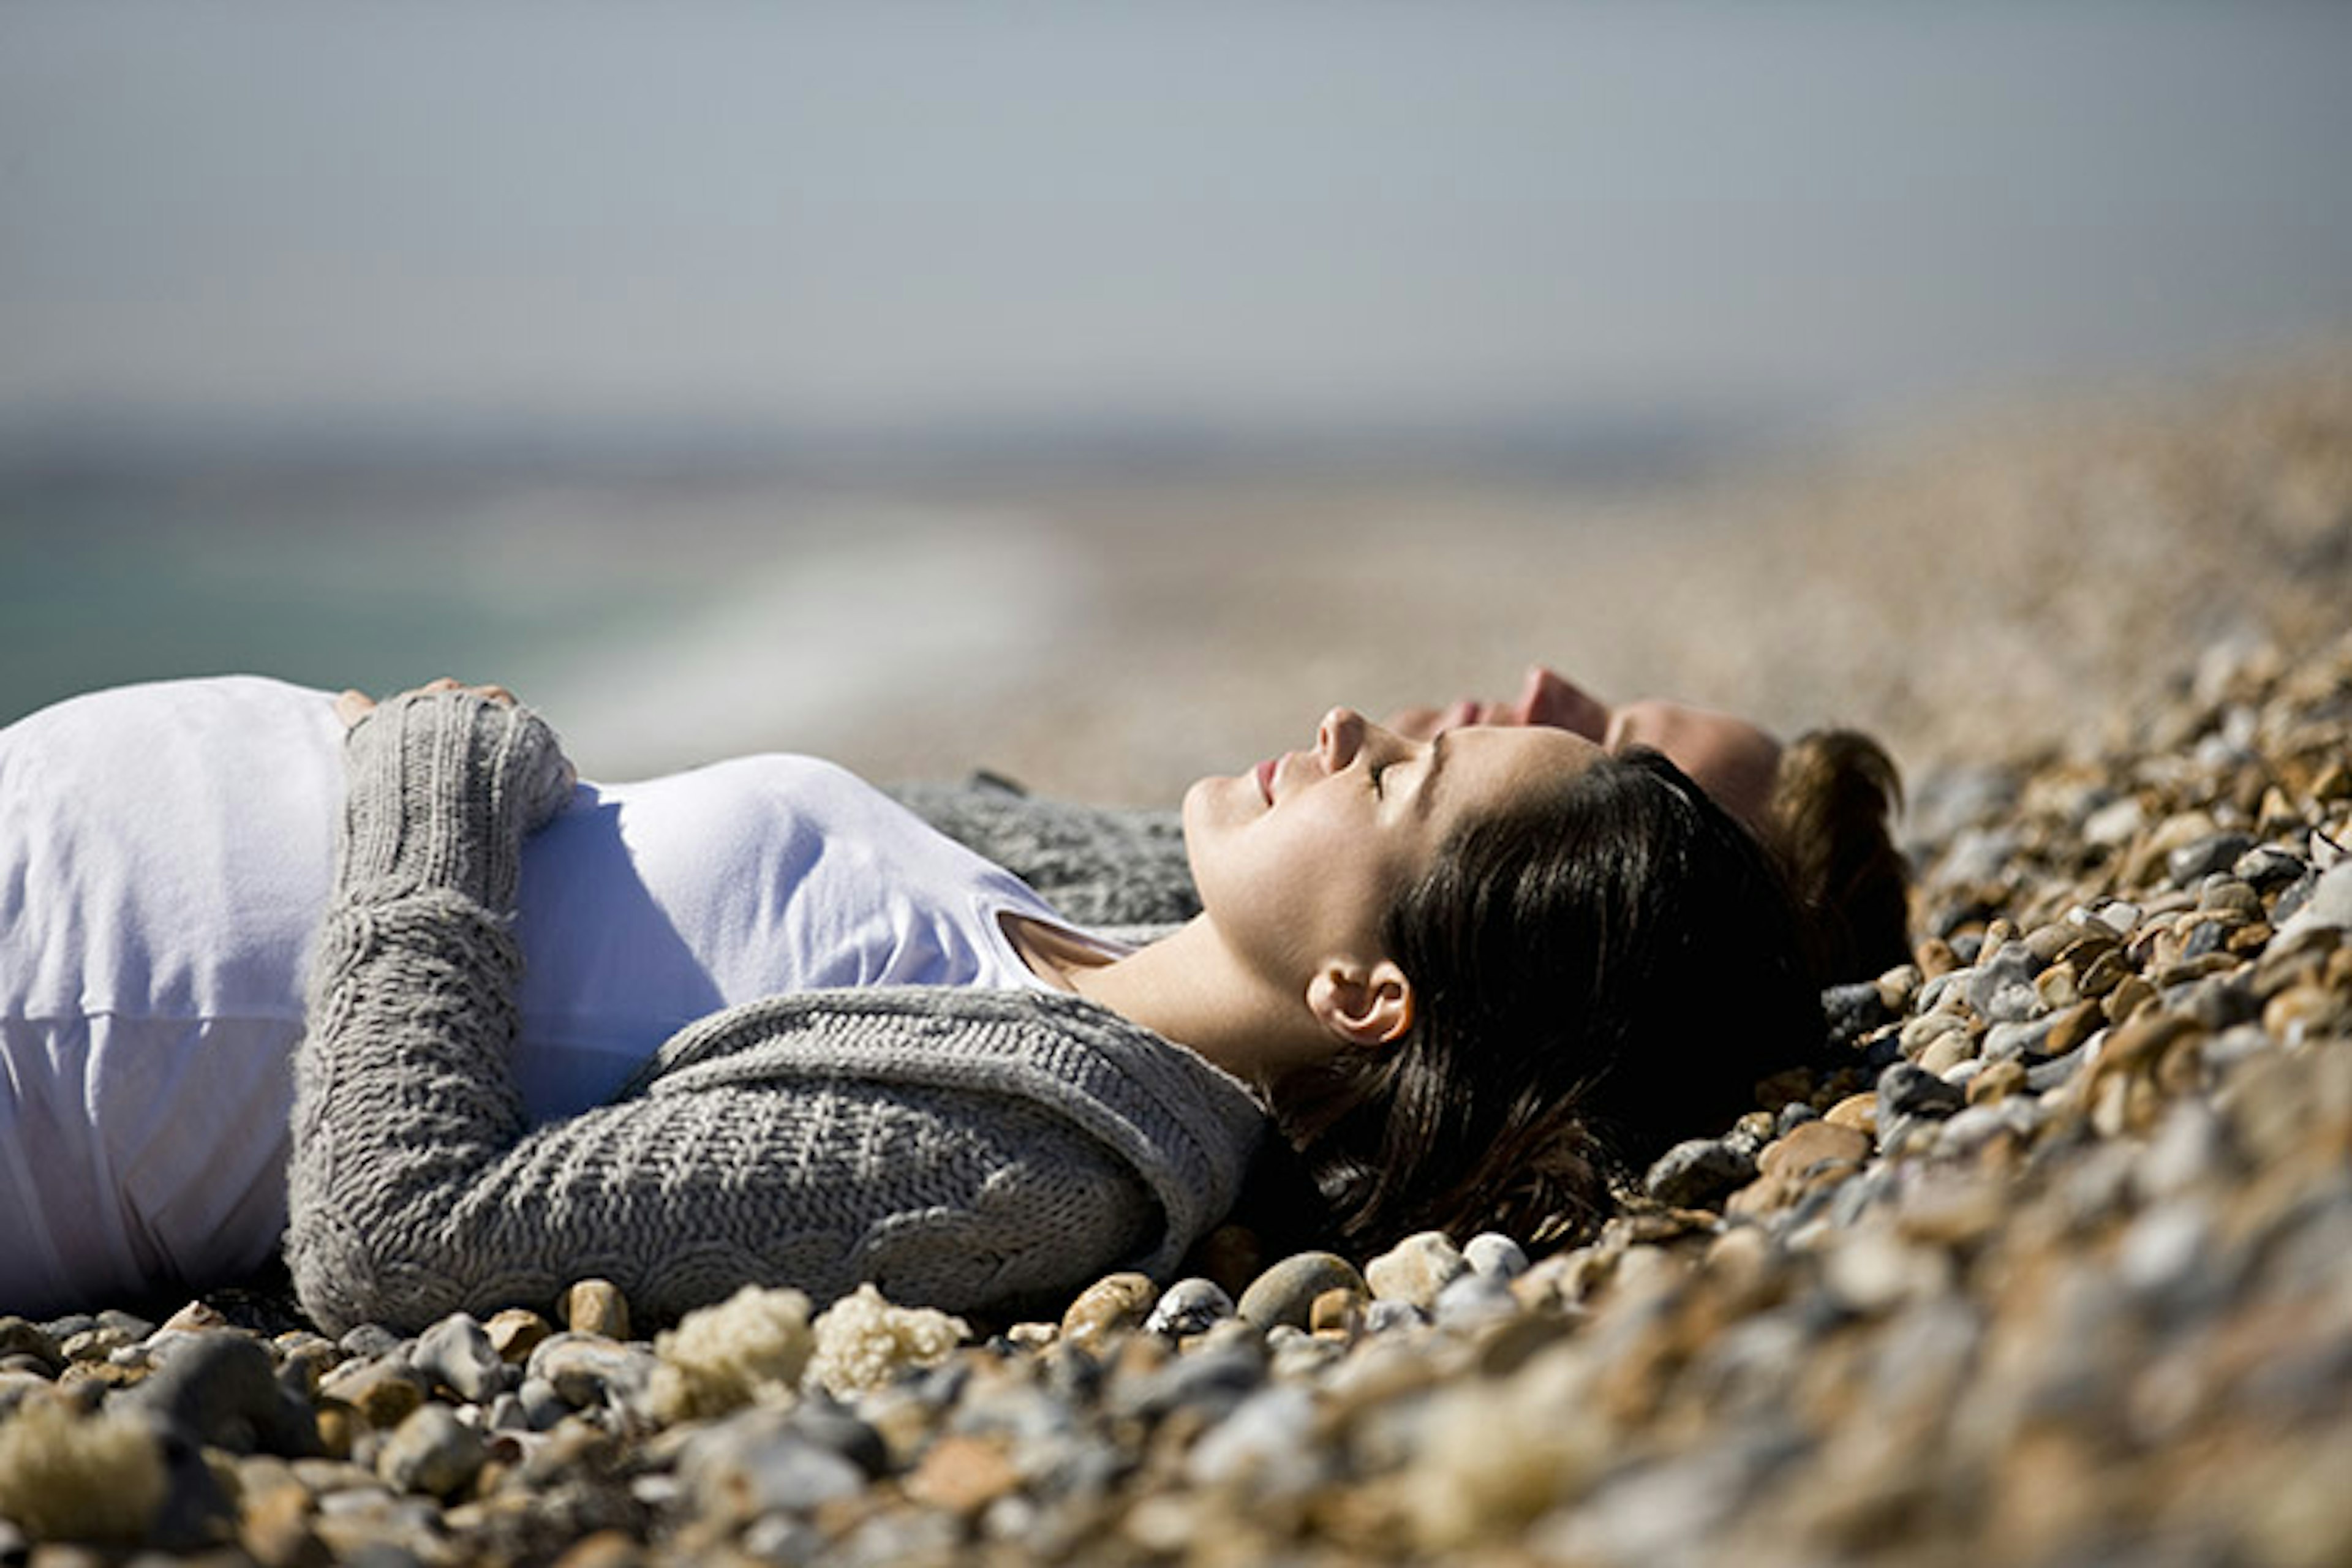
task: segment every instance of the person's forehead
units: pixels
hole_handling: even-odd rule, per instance
[[[1444,754],[1441,781],[1450,774],[1456,784],[1471,777],[1488,786],[1528,775],[1552,775],[1580,771],[1603,752],[1596,742],[1571,731],[1549,727],[1472,726],[1451,731],[1442,738]]]
[[[1622,705],[1618,711],[1619,721],[1611,739],[1616,743],[1657,743],[1662,739],[1727,745],[1778,747],[1778,742],[1762,727],[1736,715],[1665,700],[1645,699]]]

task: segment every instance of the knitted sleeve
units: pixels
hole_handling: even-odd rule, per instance
[[[330,1332],[369,1320],[412,1331],[449,1311],[548,1302],[572,1279],[612,1278],[651,1319],[668,1319],[750,1282],[796,1284],[822,1300],[873,1279],[897,1300],[985,1313],[1066,1290],[1128,1258],[1162,1257],[1208,1223],[1176,1212],[1119,1139],[1055,1101],[1052,1082],[1078,1069],[1046,1058],[1008,1073],[997,1060],[1027,1037],[1000,1038],[938,1004],[909,1017],[815,1015],[808,1050],[755,1072],[740,1052],[656,1083],[656,1090],[536,1129],[526,1124],[508,1061],[520,954],[508,928],[523,833],[560,802],[563,765],[547,727],[528,712],[452,693],[389,702],[352,731],[337,888],[318,947],[308,1033],[298,1052],[288,1258],[304,1308]]]
[[[963,785],[921,783],[895,785],[888,793],[940,831],[1018,876],[1068,920],[1083,926],[1157,926],[1181,923],[1200,912],[1177,813],[1165,811],[1092,806],[1034,797],[1005,780],[983,773]]]

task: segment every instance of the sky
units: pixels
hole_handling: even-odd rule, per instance
[[[478,426],[835,431],[1178,422],[1286,433],[1349,426],[1436,426],[1653,410],[1857,416],[2030,384],[2163,373],[2283,350],[2352,325],[2352,7],[2338,5],[1310,4],[204,4],[11,0],[0,6],[0,452],[125,418],[154,427],[316,434]]]

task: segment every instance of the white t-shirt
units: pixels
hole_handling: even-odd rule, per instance
[[[282,1233],[291,1048],[299,1036],[310,947],[330,891],[335,825],[342,798],[340,726],[328,695],[253,677],[134,686],[68,700],[0,731],[0,1312],[62,1310],[61,1291],[88,1299],[247,1270],[264,1261]],[[845,770],[812,758],[765,754],[637,784],[580,786],[567,812],[525,844],[516,931],[526,958],[515,1066],[530,1116],[545,1121],[602,1102],[677,1027],[720,1006],[784,992],[873,984],[1040,986],[1003,929],[1007,914],[1060,922],[1018,879],[955,844]]]

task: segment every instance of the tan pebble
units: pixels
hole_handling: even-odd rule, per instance
[[[1429,1230],[1411,1235],[1367,1263],[1363,1273],[1371,1296],[1377,1299],[1403,1300],[1425,1311],[1431,1310],[1440,1290],[1469,1268],[1457,1245],[1443,1231]]]
[[[1960,967],[1958,956],[1948,942],[1939,937],[1929,937],[1921,942],[1916,952],[1916,965],[1925,979],[1932,979]]]
[[[2026,947],[2045,965],[2054,962],[2064,950],[2078,940],[2079,934],[2076,929],[2061,922],[2051,922],[2035,927],[2024,939]]]
[[[628,1305],[618,1287],[602,1279],[584,1279],[568,1287],[559,1305],[559,1313],[566,1326],[574,1332],[596,1334],[617,1342],[630,1339]]]
[[[328,1458],[339,1459],[349,1459],[355,1442],[367,1428],[367,1425],[352,1407],[340,1401],[320,1399],[314,1402],[315,1415],[322,1449]]]
[[[2157,999],[2157,990],[2145,977],[2131,973],[2104,997],[2102,1010],[2109,1024],[2122,1024]]]
[[[1896,1216],[1897,1228],[1911,1240],[1944,1247],[1969,1247],[1997,1230],[2010,1217],[2011,1206],[2005,1189],[1997,1181],[1948,1179],[1916,1185],[1908,1192]]]
[[[1916,1058],[1916,1065],[1938,1076],[1944,1076],[1962,1062],[1973,1058],[1976,1053],[1975,1044],[1965,1031],[1943,1034],[1933,1039]]]
[[[646,1560],[645,1549],[625,1532],[607,1527],[571,1543],[553,1562],[552,1568],[631,1568]]]
[[[1770,1113],[1759,1110],[1747,1112],[1740,1116],[1735,1124],[1735,1131],[1761,1142],[1768,1141],[1774,1135],[1777,1126],[1776,1118]]]
[[[2027,1069],[2019,1062],[2012,1059],[1993,1063],[1970,1079],[1966,1088],[1966,1099],[1969,1105],[1991,1103],[2024,1090],[2027,1084]]]
[[[2242,961],[2227,952],[2210,952],[2193,959],[2184,960],[2161,968],[2153,975],[2153,984],[2159,992],[2181,984],[2234,969]]]
[[[1916,1061],[1935,1042],[1957,1033],[1966,1038],[1967,1022],[1960,1014],[1939,1009],[1906,1021],[1898,1034],[1898,1046],[1907,1057]]]
[[[2263,838],[2275,838],[2303,825],[2303,816],[2284,792],[2273,784],[2264,790],[2257,813],[2256,833]]]
[[[2279,992],[2264,1006],[2262,1024],[2266,1032],[2282,1040],[2293,1041],[2298,1030],[2305,1036],[2326,1032],[2352,1014],[2352,1005],[2340,994],[2312,984],[2299,984]]]
[[[1359,1293],[1343,1286],[1325,1290],[1316,1298],[1310,1310],[1308,1327],[1311,1333],[1352,1339],[1361,1331],[1365,1299]]]
[[[2104,1026],[2105,1016],[2097,1001],[2084,1000],[2069,1008],[2053,1022],[2043,1039],[2042,1048],[2049,1056],[2063,1055],[2075,1049]]]
[[[2062,961],[2053,963],[2034,978],[2034,989],[2043,1005],[2053,1010],[2072,1006],[2080,999],[2079,978],[2072,964]]]
[[[2175,1046],[2192,1041],[2203,1032],[2194,1020],[2178,1014],[2145,1009],[2140,1015],[2114,1031],[2091,1070],[2095,1082],[2152,1075]]]
[[[1876,1100],[1874,1093],[1855,1093],[1840,1100],[1824,1114],[1822,1121],[1832,1126],[1855,1130],[1866,1134],[1874,1132],[1876,1124]]]
[[[1105,1369],[1107,1376],[1114,1380],[1139,1378],[1160,1368],[1175,1356],[1176,1349],[1168,1339],[1157,1333],[1128,1333],[1117,1340],[1116,1352],[1108,1361]]]
[[[228,1321],[219,1310],[197,1299],[190,1301],[179,1309],[161,1325],[158,1331],[177,1331],[196,1332],[226,1327]]]
[[[2075,932],[2074,940],[2058,952],[2056,958],[2074,963],[2078,971],[2085,971],[2100,957],[2119,948],[2119,942],[2103,927],[2095,923],[2087,927],[2070,922],[2069,929]]]
[[[1094,1349],[1113,1333],[1134,1330],[1141,1325],[1158,1300],[1159,1289],[1147,1275],[1131,1271],[1107,1275],[1086,1289],[1068,1307],[1060,1323],[1060,1338],[1084,1348]]]
[[[519,1308],[508,1308],[493,1315],[484,1326],[493,1348],[505,1363],[521,1366],[528,1362],[530,1352],[553,1331],[551,1326],[540,1313]]]
[[[1787,1176],[1797,1181],[1825,1165],[1867,1160],[1873,1144],[1869,1134],[1852,1126],[1825,1119],[1803,1123],[1763,1150],[1759,1160],[1759,1170],[1767,1176]]]
[[[1787,1205],[1798,1195],[1796,1188],[1774,1175],[1760,1175],[1758,1179],[1737,1190],[1726,1200],[1723,1213],[1727,1217],[1759,1218]]]
[[[265,1568],[293,1568],[296,1564],[321,1560],[322,1551],[310,1529],[311,1500],[308,1491],[282,1461],[256,1462],[248,1459],[237,1465],[238,1535],[245,1551]]]
[[[1007,1342],[1018,1347],[1033,1350],[1041,1350],[1054,1343],[1058,1336],[1058,1325],[1041,1321],[1025,1321],[1013,1324],[1006,1332]]]
[[[1891,968],[1877,977],[1874,983],[1882,1004],[1888,1011],[1899,1014],[1907,1008],[1923,983],[1923,977],[1917,964],[1906,963]]]
[[[100,1415],[84,1412],[72,1398],[39,1390],[23,1401],[0,1426],[0,1514],[32,1538],[135,1544],[165,1500],[170,1483],[157,1434],[143,1420],[113,1410]],[[51,1547],[34,1551],[31,1561],[47,1563]],[[23,1550],[22,1537],[10,1545]]]
[[[934,1442],[905,1481],[905,1490],[913,1500],[961,1515],[971,1515],[1020,1487],[1021,1474],[1001,1438],[950,1433]]]
[[[2339,933],[2333,928],[2307,928],[2269,946],[2255,965],[2252,983],[2256,995],[2266,998],[2295,984],[2328,984],[2326,979]],[[2347,969],[2347,979],[2352,981],[2352,969]]]
[[[859,1390],[881,1388],[908,1368],[934,1366],[946,1360],[971,1334],[968,1323],[936,1309],[901,1307],[888,1301],[870,1280],[826,1307],[811,1325],[814,1341],[804,1376],[840,1398]]]
[[[355,1411],[372,1427],[388,1432],[423,1404],[430,1391],[423,1376],[406,1366],[378,1360],[348,1363],[325,1375],[320,1382],[320,1397],[338,1401]]]
[[[2105,950],[2082,968],[2077,988],[2083,995],[2095,997],[2107,995],[2132,975],[2132,966],[2120,946],[2111,943]]]
[[[2224,944],[2225,952],[2242,958],[2259,955],[2265,949],[2274,934],[2273,930],[2266,921],[2253,921],[2232,931]]]

